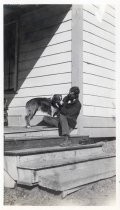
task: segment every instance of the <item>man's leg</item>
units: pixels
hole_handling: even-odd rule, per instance
[[[44,122],[49,125],[51,126],[58,127],[58,118],[48,116],[44,116],[43,118],[43,122]]]
[[[63,144],[60,145],[63,146],[67,146],[71,144],[71,142],[69,138],[70,132],[70,130],[66,116],[60,114],[59,125],[59,130],[61,130],[61,133],[63,137],[64,135],[64,140],[65,140]]]
[[[60,115],[60,119],[59,119],[62,132],[63,137],[65,135],[69,136],[69,127],[68,122],[66,116],[65,116],[61,114]]]

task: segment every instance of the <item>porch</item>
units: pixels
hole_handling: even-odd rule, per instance
[[[65,140],[61,137],[58,137],[56,128],[49,128],[38,126],[34,126],[29,129],[24,128],[26,127],[5,127],[5,139],[4,150],[5,158],[4,156],[5,164],[5,187],[14,188],[16,184],[27,186],[31,186],[38,185],[48,189],[61,192],[63,197],[73,192],[78,190],[86,184],[94,182],[99,180],[104,179],[115,176],[115,143],[114,139],[108,139],[112,141],[106,141],[106,139],[96,139],[92,139],[88,136],[84,136],[72,135],[71,137],[72,145],[68,147],[61,147],[60,144]],[[54,135],[51,133],[54,132]]]
[[[37,185],[57,191],[61,191],[63,197],[70,192],[77,190],[82,186],[89,183],[115,176],[115,103],[114,99],[115,93],[115,77],[114,56],[115,52],[114,45],[114,34],[110,32],[114,32],[114,11],[108,5],[105,20],[101,23],[98,22],[95,15],[96,8],[92,4],[91,7],[79,5],[45,5],[41,6],[26,8],[28,6],[15,8],[5,15],[5,30],[10,30],[9,33],[13,33],[13,27],[16,32],[14,36],[16,41],[12,40],[8,42],[8,33],[6,33],[6,47],[4,51],[7,52],[8,46],[13,46],[12,55],[9,51],[10,56],[6,52],[5,85],[5,96],[8,102],[8,127],[5,127],[5,147],[4,145],[5,153],[5,186],[13,188],[18,184],[29,186]],[[63,142],[63,138],[58,136],[58,132],[56,128],[49,128],[38,126],[32,126],[29,130],[24,127],[25,107],[26,102],[32,98],[37,97],[50,97],[57,92],[63,95],[67,95],[69,88],[74,85],[79,86],[81,93],[79,98],[82,104],[81,112],[77,122],[78,128],[71,134],[72,146],[68,147],[60,147],[59,145]],[[11,59],[14,68],[8,68],[9,60],[13,54],[14,50],[14,63]],[[43,113],[39,113],[35,117],[33,124],[36,125]]]

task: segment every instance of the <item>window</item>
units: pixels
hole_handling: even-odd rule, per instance
[[[12,92],[16,91],[17,87],[17,53],[18,33],[18,27],[16,22],[11,22],[13,23],[6,24],[4,27],[4,88],[5,92]]]

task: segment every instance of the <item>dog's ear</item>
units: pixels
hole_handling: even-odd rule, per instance
[[[60,102],[62,99],[62,94],[60,94],[59,96],[60,98]]]

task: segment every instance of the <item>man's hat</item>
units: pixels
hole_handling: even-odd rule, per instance
[[[70,88],[70,91],[75,93],[75,95],[77,95],[81,92],[80,91],[79,87],[75,86],[74,86]]]

